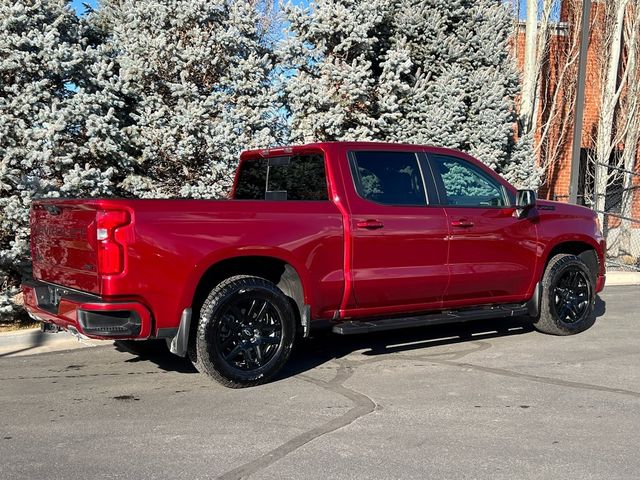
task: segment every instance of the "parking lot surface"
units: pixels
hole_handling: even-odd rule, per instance
[[[537,333],[521,318],[353,337],[324,336],[301,343],[281,378],[267,385],[243,390],[228,390],[194,371],[188,362],[161,351],[140,358],[115,345],[0,359],[0,477],[8,479],[146,479],[189,478],[316,479],[479,478],[483,479],[640,478],[640,287],[608,287],[597,302],[598,322],[588,331],[573,337],[554,337]]]

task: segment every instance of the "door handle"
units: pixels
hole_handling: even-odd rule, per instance
[[[368,220],[356,222],[356,226],[359,228],[367,229],[371,230],[383,228],[384,226],[383,222],[373,219],[368,219]]]
[[[474,223],[468,219],[462,218],[463,219],[453,220],[451,223],[452,226],[466,228],[473,227]]]

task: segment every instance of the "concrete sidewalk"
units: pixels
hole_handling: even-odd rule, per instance
[[[622,271],[608,271],[606,279],[606,286],[625,286],[640,285],[640,272]]]
[[[0,333],[0,357],[9,357],[26,355],[30,355],[54,351],[69,350],[100,345],[112,343],[111,341],[90,340],[86,339],[79,339],[67,332],[51,333],[44,333],[38,328],[4,333]]]

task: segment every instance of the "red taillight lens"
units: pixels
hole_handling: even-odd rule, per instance
[[[121,273],[124,269],[124,250],[123,245],[116,240],[115,233],[118,228],[127,225],[130,221],[130,217],[128,211],[116,210],[102,210],[97,212],[96,221],[96,235],[98,243],[98,270],[100,274],[109,275]]]

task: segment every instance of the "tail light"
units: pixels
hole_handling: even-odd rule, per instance
[[[118,210],[101,210],[97,212],[96,223],[96,238],[98,242],[98,271],[100,274],[109,275],[121,273],[124,269],[124,246],[117,241],[115,233],[118,228],[127,225],[130,221],[130,217],[128,211]]]

